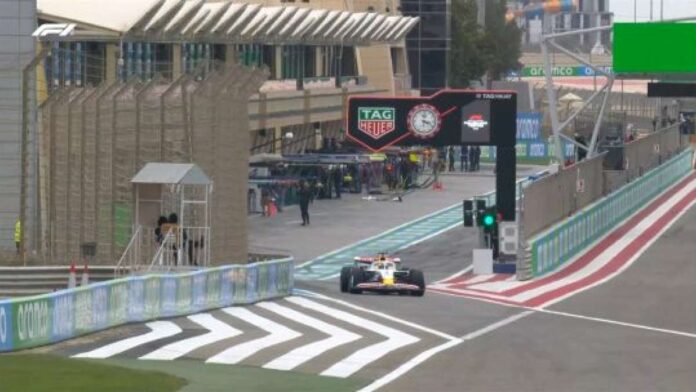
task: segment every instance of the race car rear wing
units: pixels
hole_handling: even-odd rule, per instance
[[[372,256],[358,256],[353,258],[355,262],[370,264],[376,261],[376,257]],[[390,261],[396,263],[401,263],[401,259],[397,257],[386,257],[385,261]]]

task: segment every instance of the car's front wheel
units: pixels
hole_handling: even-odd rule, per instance
[[[349,291],[349,286],[351,277],[351,273],[352,267],[346,266],[348,267],[344,267],[341,269],[340,278],[340,288],[341,292],[345,292],[344,293]]]
[[[362,290],[355,287],[364,281],[363,272],[360,268],[354,267],[351,270],[349,289],[351,293],[356,294],[361,294]]]
[[[411,291],[411,295],[416,296],[423,296],[425,292],[425,281],[424,276],[422,271],[414,269],[412,269],[410,275],[410,279],[411,283],[419,287],[419,289]]]

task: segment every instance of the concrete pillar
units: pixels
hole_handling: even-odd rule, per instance
[[[116,81],[117,77],[118,67],[118,59],[119,57],[117,53],[119,48],[118,44],[108,43],[106,45],[106,58],[105,65],[106,63],[105,78],[108,85]]]
[[[275,53],[275,74],[270,76],[273,78],[277,80],[282,78],[282,63],[283,65],[282,47],[278,45],[274,47]]]
[[[182,51],[181,44],[172,44],[172,76],[174,81],[175,80],[182,75]]]
[[[283,152],[282,149],[283,140],[282,129],[281,127],[275,127],[274,130],[274,146],[275,152],[281,154],[281,156]]]

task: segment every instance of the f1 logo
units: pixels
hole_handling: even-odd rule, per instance
[[[72,35],[75,29],[76,24],[72,23],[68,24],[64,23],[51,23],[47,24],[44,24],[38,27],[32,34],[32,36],[41,38],[46,37],[66,37]]]

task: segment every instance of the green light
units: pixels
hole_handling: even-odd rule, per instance
[[[495,223],[495,219],[493,215],[484,215],[483,220],[484,227],[485,226],[491,226]]]

